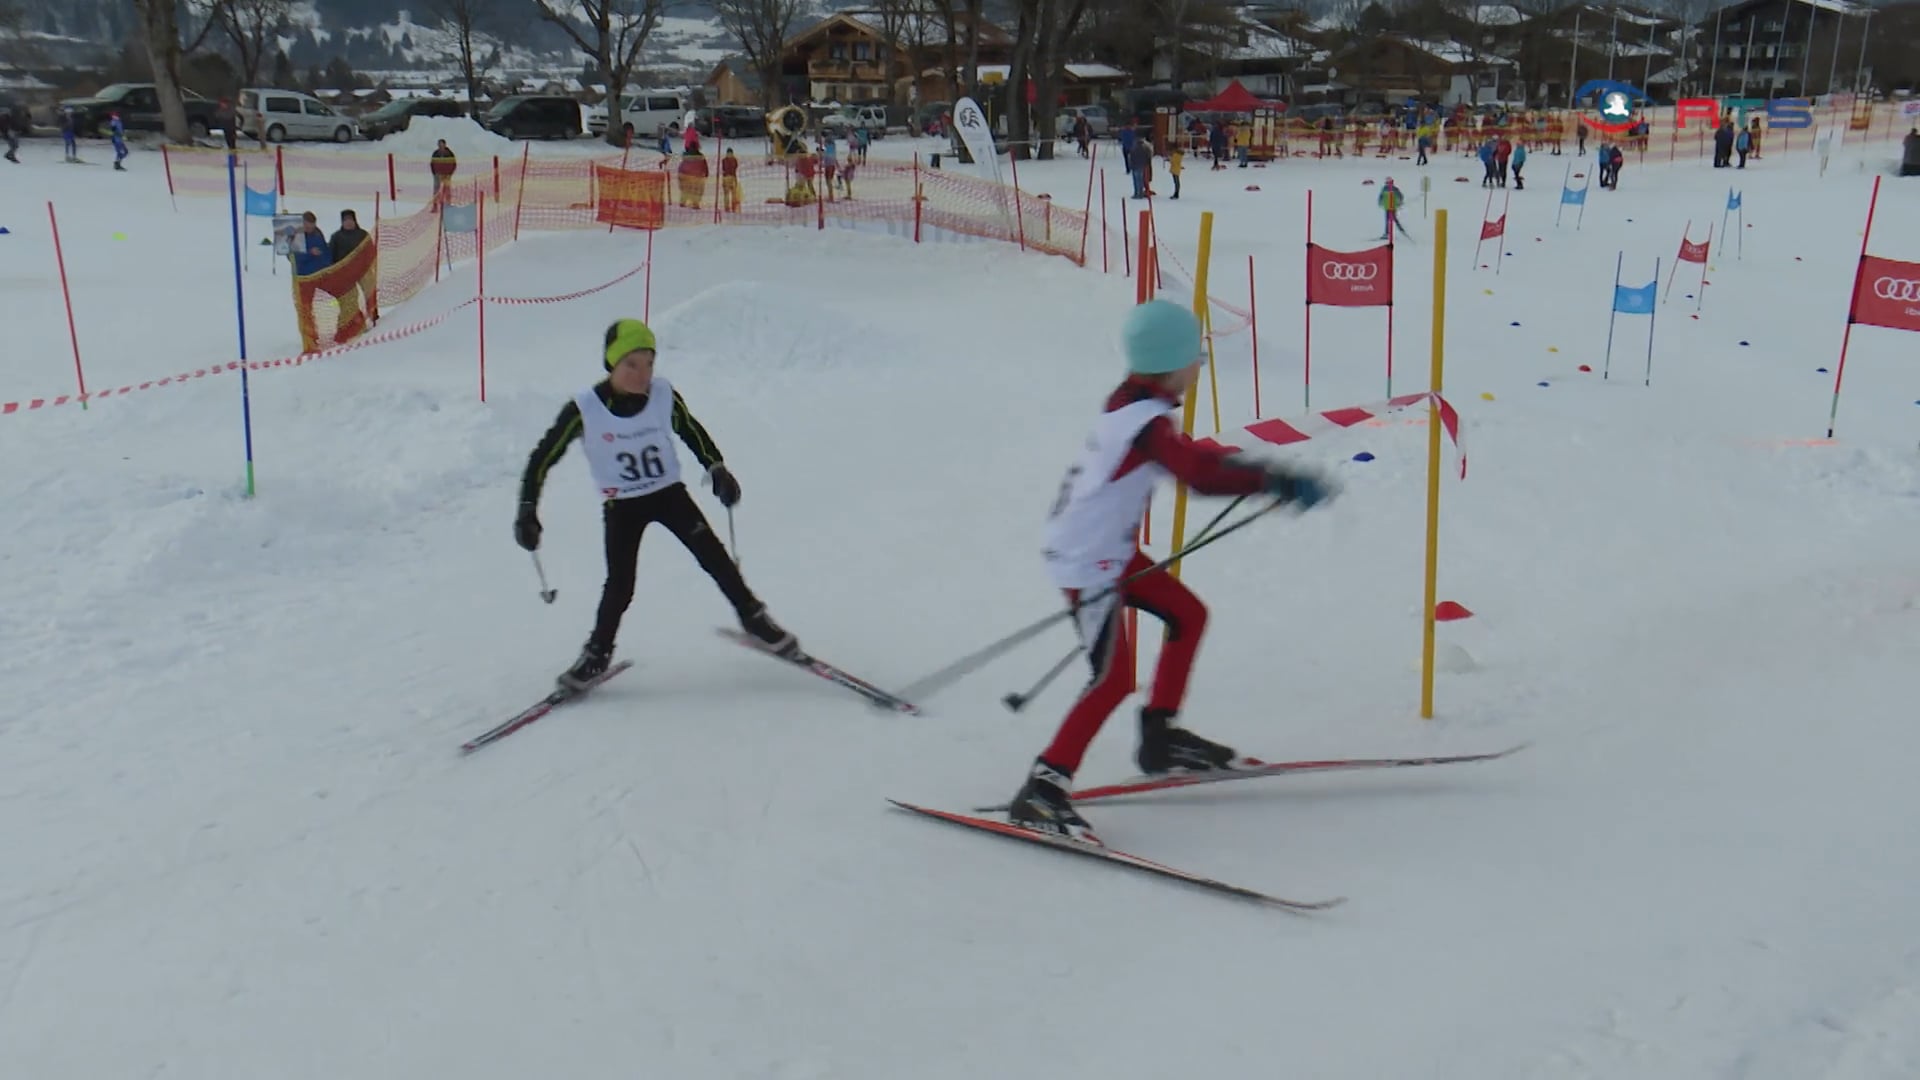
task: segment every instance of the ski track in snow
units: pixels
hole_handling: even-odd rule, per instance
[[[1069,646],[1064,627],[901,718],[875,713],[833,686],[713,639],[727,608],[663,529],[649,533],[621,649],[635,671],[464,760],[458,742],[538,697],[585,636],[601,579],[598,517],[577,448],[553,471],[542,506],[551,608],[509,531],[525,455],[567,395],[595,375],[600,327],[640,308],[637,286],[562,305],[490,312],[487,405],[475,402],[472,322],[250,381],[259,497],[242,497],[234,376],[0,420],[0,754],[0,1058],[21,1076],[754,1078],[758,1080],[1229,1075],[1426,1080],[1879,1080],[1920,1075],[1920,955],[1914,952],[1913,656],[1920,655],[1920,382],[1900,334],[1856,332],[1837,446],[1796,445],[1822,432],[1867,182],[1848,158],[1821,177],[1795,155],[1741,173],[1752,229],[1742,259],[1716,254],[1701,320],[1676,286],[1647,388],[1640,324],[1621,319],[1611,379],[1596,376],[1615,252],[1626,246],[1629,285],[1724,203],[1726,177],[1703,167],[1629,166],[1621,192],[1594,193],[1583,229],[1552,228],[1555,158],[1536,156],[1537,185],[1513,200],[1511,275],[1467,265],[1483,194],[1437,158],[1433,204],[1452,208],[1447,392],[1463,415],[1472,477],[1444,489],[1440,590],[1477,613],[1441,631],[1475,668],[1440,678],[1438,719],[1416,722],[1425,431],[1418,411],[1279,452],[1336,471],[1346,492],[1324,512],[1276,515],[1185,568],[1213,615],[1186,712],[1194,727],[1268,759],[1532,749],[1487,766],[1255,780],[1094,807],[1089,816],[1117,847],[1285,896],[1349,895],[1341,909],[1297,920],[1119,870],[955,832],[887,810],[886,795],[952,808],[1007,798],[1065,706],[1077,670],[1018,717],[996,703]],[[812,651],[884,686],[902,684],[1046,612],[1053,601],[1037,558],[1039,518],[1117,366],[1110,337],[1133,283],[990,245],[912,246],[873,234],[736,229],[662,232],[652,299],[663,364],[746,487],[737,522],[746,577]],[[143,153],[125,174],[61,171],[31,142],[0,265],[9,349],[0,401],[61,392],[72,369],[48,242],[23,206],[58,200],[91,386],[116,385],[222,359],[233,349],[223,205],[187,198],[171,213]],[[1223,174],[1194,173],[1181,201],[1156,204],[1168,250],[1189,266],[1198,211],[1216,210],[1214,293],[1243,303],[1245,255],[1260,256],[1264,416],[1299,413],[1300,188],[1314,184],[1317,236],[1367,235],[1381,162],[1357,160]],[[632,236],[529,235],[488,266],[489,292],[539,296],[599,283],[635,264]],[[1315,310],[1315,407],[1381,398],[1380,313]],[[1432,223],[1409,218],[1419,243],[1401,256],[1397,393],[1423,375]],[[257,258],[247,280],[253,356],[294,351],[285,282]],[[1884,185],[1873,250],[1920,254],[1920,191]],[[1224,422],[1252,420],[1246,335],[1217,341]],[[1092,748],[1084,781],[1131,773],[1131,702]],[[1076,161],[1022,167],[1022,183],[1078,203],[1087,174]],[[464,266],[392,315],[425,319],[472,294]],[[1165,553],[1171,498],[1154,507],[1155,550]]]

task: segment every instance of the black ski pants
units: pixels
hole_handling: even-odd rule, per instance
[[[604,538],[607,574],[590,645],[610,654],[623,616],[633,599],[638,551],[647,525],[657,522],[667,528],[711,577],[739,616],[749,615],[761,605],[684,484],[678,483],[658,492],[633,498],[610,500],[603,505]]]

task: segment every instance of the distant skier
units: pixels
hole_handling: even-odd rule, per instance
[[[7,147],[4,157],[8,161],[16,164],[20,164],[17,154],[19,143],[13,129],[12,117],[9,111],[0,110],[0,139],[4,139]]]
[[[603,358],[608,377],[569,400],[531,455],[522,480],[514,537],[522,549],[538,550],[542,529],[536,509],[547,474],[573,441],[581,440],[592,482],[603,497],[604,547],[607,571],[594,627],[577,662],[556,680],[565,688],[582,689],[608,669],[621,619],[633,598],[637,555],[647,525],[660,522],[688,550],[733,606],[743,630],[779,656],[799,655],[797,639],[774,622],[746,582],[685,486],[672,436],[684,442],[706,474],[721,504],[730,509],[740,500],[741,487],[722,460],[720,451],[668,380],[655,375],[656,341],[653,331],[638,319],[619,319],[606,329]]]
[[[1386,177],[1376,203],[1385,215],[1382,240],[1388,240],[1396,228],[1402,235],[1411,236],[1397,217],[1399,209],[1404,205],[1405,197],[1392,178]]]
[[[1514,189],[1519,190],[1524,190],[1524,182],[1522,176],[1522,170],[1529,154],[1523,142],[1518,142],[1514,145],[1511,160],[1511,172]]]
[[[1070,709],[1052,741],[1035,762],[1008,812],[1012,824],[1077,839],[1096,839],[1071,802],[1072,779],[1090,743],[1110,715],[1135,688],[1132,648],[1121,609],[1133,606],[1164,621],[1169,637],[1160,653],[1148,702],[1140,712],[1141,736],[1135,761],[1146,774],[1223,769],[1236,763],[1237,752],[1178,726],[1176,720],[1207,618],[1206,607],[1183,583],[1162,569],[1142,574],[1153,565],[1134,540],[1156,485],[1170,475],[1205,495],[1245,495],[1264,492],[1309,509],[1334,495],[1333,487],[1310,472],[1237,458],[1232,451],[1207,448],[1182,433],[1169,416],[1197,380],[1203,349],[1200,324],[1190,310],[1165,300],[1151,300],[1130,310],[1122,330],[1130,375],[1113,394],[1063,482],[1047,523],[1044,555],[1050,578],[1064,593],[1094,678]]]
[[[78,155],[74,115],[71,109],[64,108],[60,110],[61,128],[65,153],[65,160],[70,163],[79,163],[80,159]]]
[[[115,156],[114,167],[116,171],[124,171],[123,160],[127,157],[129,152],[124,139],[124,125],[120,114],[116,111],[110,114],[110,133]]]

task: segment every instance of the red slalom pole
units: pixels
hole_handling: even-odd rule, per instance
[[[80,350],[77,337],[77,327],[71,301],[69,285],[53,202],[49,201],[47,205],[59,272],[74,356],[80,399],[83,409],[87,408],[87,396]]]

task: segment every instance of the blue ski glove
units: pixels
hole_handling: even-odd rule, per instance
[[[1266,492],[1276,498],[1307,510],[1332,499],[1338,491],[1330,482],[1312,473],[1277,465],[1268,465],[1267,470]]]

